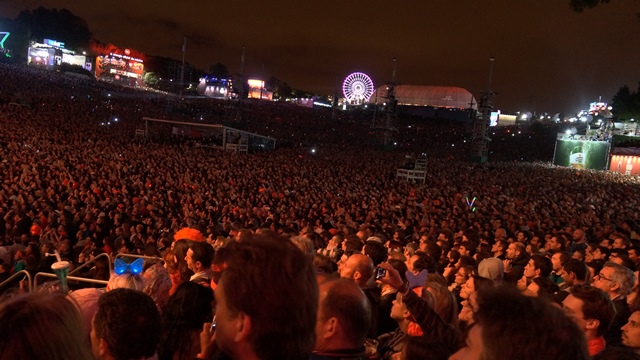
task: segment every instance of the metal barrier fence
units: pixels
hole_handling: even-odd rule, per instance
[[[7,285],[11,283],[21,276],[27,276],[28,291],[31,292],[36,291],[38,286],[38,281],[42,278],[52,278],[59,279],[56,275],[52,273],[39,272],[32,278],[30,274],[26,270],[22,270],[17,272],[0,284],[0,290]],[[113,273],[113,262],[108,254],[103,253],[68,273],[67,280],[96,284],[107,285],[109,281],[103,280],[99,280],[88,278],[72,276],[80,270],[88,267],[94,263],[98,259],[104,257],[108,259],[109,272]],[[114,260],[118,258],[141,258],[147,260],[154,260],[164,264],[164,260],[159,257],[129,254],[117,254]]]
[[[22,270],[20,271],[15,273],[10,277],[6,280],[4,282],[0,283],[0,289],[12,282],[12,281],[22,275],[27,277],[28,286],[28,290],[29,292],[33,291],[33,285],[31,275],[26,270]]]
[[[112,271],[112,267],[113,261],[112,261],[110,256],[106,253],[102,253],[94,257],[94,258],[80,266],[76,268],[67,275],[71,276],[76,273],[80,270],[87,267],[92,264],[94,264],[96,260],[103,257],[107,257],[108,261],[109,271],[110,274]]]
[[[90,283],[95,284],[100,284],[106,286],[109,282],[105,280],[99,280],[88,278],[79,277],[71,276],[67,276],[67,281],[73,281]],[[33,280],[33,284],[30,291],[34,291],[37,290],[38,284],[38,280],[43,277],[52,278],[58,278],[55,274],[49,273],[43,273],[41,272],[36,274]]]

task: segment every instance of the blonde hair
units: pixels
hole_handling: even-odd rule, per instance
[[[142,274],[132,274],[126,273],[118,275],[112,272],[107,286],[108,291],[120,288],[133,289],[131,290],[143,291],[145,286],[145,280]]]

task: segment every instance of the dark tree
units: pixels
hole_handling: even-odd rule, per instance
[[[613,98],[611,104],[613,108],[612,112],[616,119],[621,120],[640,119],[640,89],[635,92],[631,92],[628,86],[624,85],[619,90]]]
[[[32,40],[42,42],[44,38],[54,39],[65,43],[65,47],[76,50],[81,49],[88,49],[91,40],[93,36],[85,20],[75,15],[66,9],[47,9],[42,6],[34,10],[26,10],[21,12],[16,19],[20,23],[24,25],[29,29]]]
[[[592,9],[600,5],[609,3],[611,0],[570,0],[569,6],[574,12],[580,13],[587,9]],[[635,14],[640,22],[640,12]]]
[[[601,4],[604,4],[609,3],[610,0],[570,0],[570,5],[571,9],[577,12],[582,12],[586,9],[591,9]]]
[[[224,64],[220,63],[216,63],[216,64],[210,66],[209,71],[209,75],[216,78],[220,79],[224,79],[229,77],[229,72],[227,68]]]
[[[293,90],[287,83],[279,79],[272,75],[265,83],[265,88],[269,91],[273,92],[274,99],[284,99],[292,96]]]

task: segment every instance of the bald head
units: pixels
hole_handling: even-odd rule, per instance
[[[351,255],[340,269],[340,277],[351,279],[360,287],[365,287],[366,283],[373,274],[374,267],[372,260],[368,256],[358,253]]]
[[[316,327],[316,338],[315,351],[323,351],[355,348],[363,345],[371,322],[371,313],[369,301],[361,289],[352,280],[340,278],[325,283],[320,286],[318,317]]]

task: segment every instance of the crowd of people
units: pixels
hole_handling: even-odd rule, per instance
[[[640,186],[635,178],[611,172],[559,168],[548,164],[555,137],[528,133],[522,128],[499,129],[490,149],[497,159],[540,160],[535,162],[497,161],[482,165],[466,162],[465,126],[421,119],[400,119],[397,140],[402,144],[392,151],[376,151],[376,136],[363,115],[302,108],[287,104],[245,103],[242,127],[249,131],[285,140],[286,147],[258,154],[234,154],[183,142],[157,143],[135,137],[144,116],[185,121],[223,117],[227,103],[211,100],[190,100],[189,106],[151,93],[24,66],[0,65],[0,130],[0,282],[23,270],[31,275],[50,271],[57,254],[80,270],[74,275],[100,281],[89,285],[70,281],[71,293],[60,295],[51,284],[36,284],[45,290],[30,294],[22,276],[0,288],[10,294],[0,301],[0,329],[0,349],[0,359],[42,358],[40,354],[60,354],[57,358],[137,359],[155,357],[162,359],[223,358],[248,359],[365,359],[453,359],[633,358],[640,349],[638,280],[640,237]],[[407,153],[427,155],[428,171],[424,184],[396,178],[396,169],[404,164]],[[44,341],[41,347],[1,341],[41,342],[39,324],[75,329],[83,331],[59,331],[57,341]],[[134,265],[108,264],[117,256],[129,264],[140,255],[145,259],[141,273]]]

